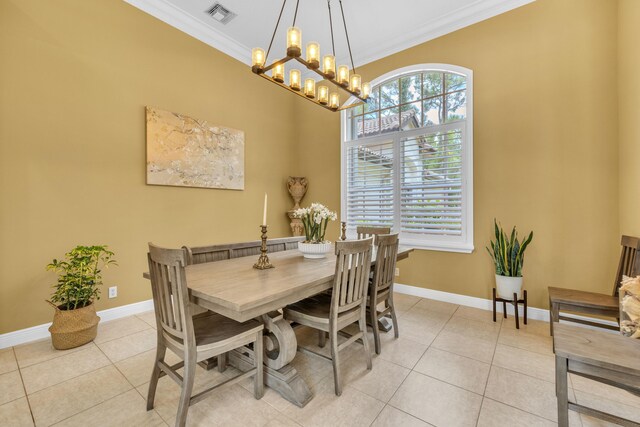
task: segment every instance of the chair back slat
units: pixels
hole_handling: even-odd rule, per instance
[[[187,253],[187,265],[197,264],[209,262],[214,262],[248,256],[254,256],[260,254],[261,243],[260,239],[255,241],[241,242],[217,245],[213,245],[198,247],[184,247]],[[272,239],[267,241],[267,248],[269,253],[273,253],[297,248],[299,242],[303,241],[305,237],[291,237],[287,238]]]
[[[149,243],[149,249],[148,258],[156,320],[159,328],[176,338],[184,341],[193,339],[193,323],[191,314],[188,289],[184,270],[187,258],[187,251],[183,249],[165,249]]]
[[[396,263],[399,244],[399,237],[397,233],[395,234],[376,235],[376,262],[372,284],[372,288],[370,292],[371,297],[375,298],[377,294],[388,290],[392,291],[394,280]]]
[[[636,237],[628,236],[623,235],[621,239],[621,254],[613,290],[613,295],[617,296],[619,292],[623,275],[631,277],[640,275],[640,238]]]
[[[353,241],[336,242],[336,270],[334,279],[332,305],[331,306],[332,317],[338,314],[352,309],[362,304],[366,298],[368,289],[368,279],[371,266],[371,256],[373,237],[368,239]]]
[[[388,227],[382,227],[360,226],[356,226],[357,239],[363,239],[367,238],[372,237],[379,234],[389,234],[392,230]]]

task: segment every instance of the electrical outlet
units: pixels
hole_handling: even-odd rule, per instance
[[[400,274],[400,270],[399,268],[395,268],[395,276],[399,276]]]
[[[109,299],[118,297],[117,296],[117,286],[111,286],[113,287],[109,287],[108,293],[108,297]]]

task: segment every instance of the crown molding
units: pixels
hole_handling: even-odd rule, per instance
[[[533,2],[536,0],[478,0],[472,5],[463,7],[444,15],[425,22],[422,27],[394,38],[385,43],[379,43],[359,49],[358,53],[369,52],[365,55],[359,54],[354,60],[357,66],[361,66],[434,39],[461,29]]]
[[[386,42],[359,48],[354,60],[356,66],[361,66],[388,56],[417,45],[482,21],[535,1],[536,0],[478,0],[469,6],[462,7],[445,15],[427,21],[419,28],[390,39]],[[247,65],[251,65],[250,54],[251,49],[233,39],[217,29],[202,22],[166,0],[123,0],[127,3],[141,10]]]
[[[179,30],[218,50],[248,65],[251,65],[251,49],[235,40],[213,27],[205,24],[186,12],[165,0],[123,0],[127,3],[141,10]]]

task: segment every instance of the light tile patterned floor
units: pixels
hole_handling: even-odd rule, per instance
[[[253,399],[251,379],[218,391],[190,408],[187,424],[207,426],[465,426],[543,426],[557,424],[554,384],[554,361],[547,323],[533,321],[516,331],[513,318],[493,323],[490,312],[405,295],[396,294],[396,302],[400,315],[400,338],[395,340],[392,333],[382,335],[383,350],[381,356],[374,356],[374,369],[367,372],[361,345],[352,345],[342,355],[342,369],[345,387],[341,398],[334,395],[331,364],[314,356],[298,353],[293,364],[307,381],[314,394],[313,400],[304,408],[297,408],[269,388],[260,401]],[[179,387],[166,377],[160,380],[154,411],[146,412],[145,401],[155,345],[155,321],[152,312],[100,324],[98,336],[94,342],[73,350],[57,351],[45,340],[0,351],[0,426],[15,426],[157,426],[174,425]],[[572,375],[570,396],[579,402],[640,421],[640,397]],[[236,374],[231,367],[225,374],[200,369],[196,376],[196,391]],[[610,424],[571,412],[571,426],[606,426]],[[316,346],[316,333],[303,328],[297,331],[300,345]]]

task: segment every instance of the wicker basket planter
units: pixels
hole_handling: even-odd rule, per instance
[[[97,328],[100,318],[96,313],[95,306],[93,303],[81,308],[70,310],[62,310],[56,305],[51,303],[55,310],[53,322],[49,329],[51,335],[54,348],[61,350],[74,348],[85,344],[95,339],[97,332]]]

